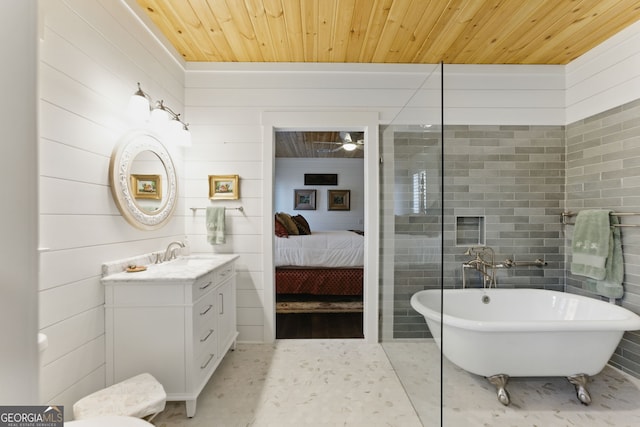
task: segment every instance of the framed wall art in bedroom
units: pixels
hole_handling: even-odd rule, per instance
[[[316,210],[316,190],[312,189],[295,189],[294,192],[294,210]]]
[[[328,190],[328,210],[350,210],[350,190]]]

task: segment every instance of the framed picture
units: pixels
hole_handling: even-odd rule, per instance
[[[209,175],[209,198],[215,200],[225,199],[230,200],[239,198],[239,175]]]
[[[316,190],[312,189],[295,189],[294,192],[294,210],[316,210]]]
[[[350,210],[350,190],[328,190],[328,210]]]
[[[131,174],[130,177],[133,196],[137,199],[155,199],[159,200],[162,198],[161,175],[145,175]]]

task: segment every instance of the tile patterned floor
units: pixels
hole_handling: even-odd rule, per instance
[[[183,402],[167,402],[167,408],[153,421],[157,427],[302,426],[369,426],[428,427],[440,425],[440,358],[438,349],[432,341],[367,344],[360,340],[282,340],[272,344],[242,344],[227,355],[198,399],[196,417],[187,419]],[[458,427],[492,426],[537,427],[640,426],[640,382],[609,367],[592,379],[589,388],[593,401],[590,406],[581,405],[575,397],[574,388],[564,378],[512,379],[508,386],[512,402],[507,408],[497,401],[494,387],[483,378],[468,373],[444,361],[444,407],[442,415],[445,426]]]
[[[191,419],[186,418],[183,402],[167,402],[167,408],[153,422],[158,427],[194,426],[198,427],[245,426],[355,426],[379,426],[420,427],[421,423],[381,346],[377,344],[367,344],[360,340],[281,340],[272,345],[260,344],[239,344],[236,350],[227,354],[198,399],[196,416]]]
[[[485,378],[471,374],[455,366],[445,359],[443,373],[443,418],[445,426],[470,426],[559,427],[640,426],[640,381],[608,366],[587,385],[592,398],[592,405],[584,406],[577,400],[574,387],[564,378],[512,378],[507,386],[511,399],[511,405],[506,407],[498,402],[495,389]],[[439,417],[440,395],[440,358],[438,349],[433,341],[425,342],[404,342],[384,343],[383,347],[413,403],[425,427],[438,426],[440,421],[435,414]]]

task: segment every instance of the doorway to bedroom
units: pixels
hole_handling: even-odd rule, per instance
[[[298,130],[275,131],[275,156],[273,189],[274,199],[274,242],[276,339],[353,338],[364,338],[363,324],[364,230],[364,132],[354,129],[314,131]]]

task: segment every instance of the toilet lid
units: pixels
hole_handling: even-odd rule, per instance
[[[141,419],[132,417],[122,416],[100,416],[98,417],[88,418],[80,420],[67,422],[64,423],[65,426],[82,427],[148,427],[153,425]]]

